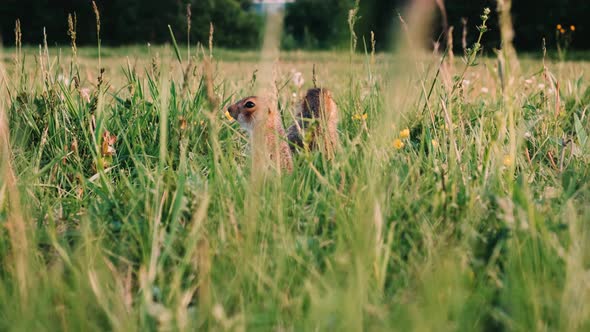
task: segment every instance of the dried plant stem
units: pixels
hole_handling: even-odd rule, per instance
[[[461,38],[463,52],[466,53],[467,51],[467,18],[463,18],[461,19],[462,27],[462,40]]]
[[[15,23],[15,47],[16,49],[15,62],[17,69],[18,69],[20,61],[21,61],[22,49],[22,34],[20,21],[18,18]]]
[[[68,35],[70,36],[71,42],[71,46],[73,55],[73,59],[74,63],[77,63],[77,47],[76,40],[77,34],[76,36],[77,17],[75,13],[74,13],[73,17],[72,14],[68,14]]]
[[[209,45],[209,58],[212,59],[213,47],[213,46],[214,26],[212,22],[210,22],[209,37],[209,41],[208,39]]]
[[[450,26],[447,33],[447,44],[448,60],[449,68],[453,68],[454,61],[453,42],[453,35],[454,27]]]
[[[93,11],[95,15],[96,20],[97,36],[98,56],[98,67],[99,71],[102,66],[101,59],[101,48],[100,29],[101,25],[100,20],[100,14],[96,4],[95,1],[92,1],[92,5]]]
[[[375,64],[375,60],[376,42],[375,35],[373,31],[370,32],[371,38],[371,65],[374,66]]]
[[[449,33],[453,32],[449,30],[448,17],[446,9],[444,2],[444,0],[435,0],[436,4],[438,7],[440,11],[441,15],[441,22],[443,33],[448,44]],[[452,39],[452,35],[450,38]]]
[[[190,48],[190,44],[191,24],[191,20],[192,16],[191,5],[189,2],[186,6],[187,29],[187,58],[189,61],[190,63],[190,54],[191,56]]]

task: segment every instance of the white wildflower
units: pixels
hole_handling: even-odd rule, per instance
[[[294,85],[298,88],[301,88],[303,85],[305,81],[301,72],[294,72],[293,74],[292,81]]]

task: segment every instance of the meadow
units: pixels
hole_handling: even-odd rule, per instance
[[[9,48],[0,53],[0,331],[160,330],[297,331],[333,330],[410,331],[590,331],[590,152],[588,110],[590,104],[589,61],[561,61],[538,54],[513,59],[492,53],[468,55],[466,65],[458,55],[402,52],[374,54],[369,43],[366,53],[286,51],[270,58],[257,51],[233,51],[204,47],[171,46]],[[292,123],[292,107],[306,89],[315,85],[332,89],[339,108],[341,150],[332,161],[315,152],[297,154],[293,174],[264,173],[252,168],[245,134],[224,113],[229,102],[257,92],[261,84],[271,85],[286,125]],[[304,83],[292,80],[301,73]]]

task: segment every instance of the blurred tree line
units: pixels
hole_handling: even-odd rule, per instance
[[[191,8],[191,24],[190,31],[191,43],[201,42],[208,45],[209,33],[209,23],[213,22],[215,29],[214,39],[216,45],[226,47],[245,48],[254,47],[260,43],[264,19],[250,10],[251,0],[95,0],[100,13],[100,30],[101,40],[104,45],[118,45],[144,43],[163,43],[171,41],[168,25],[172,27],[176,38],[179,43],[186,41],[188,28],[187,5]],[[67,16],[76,13],[77,23],[77,41],[79,45],[96,44],[96,21],[90,0],[0,0],[0,32],[5,45],[13,45],[15,20],[20,18],[23,44],[41,44],[43,40],[43,31],[45,27],[49,45],[69,43]]]
[[[252,0],[96,0],[101,16],[101,38],[104,45],[116,45],[140,43],[162,43],[171,41],[167,26],[171,25],[178,41],[182,42],[187,40],[187,5],[191,4],[191,20],[190,37],[193,44],[197,42],[208,44],[209,23],[213,21],[215,28],[214,38],[216,46],[234,48],[253,48],[260,45],[263,30],[264,18],[252,11]],[[14,45],[14,25],[17,18],[21,21],[23,43],[36,45],[43,43],[43,29],[46,29],[48,44],[69,44],[67,32],[67,14],[75,12],[77,19],[77,40],[80,45],[96,44],[96,23],[90,0],[0,0],[0,35],[5,45]],[[515,44],[518,49],[539,50],[544,36],[550,48],[557,38],[571,37],[571,48],[590,49],[590,38],[583,37],[588,27],[585,15],[590,14],[590,0],[513,0],[512,16],[516,33]],[[354,5],[355,0],[298,0],[286,6],[285,31],[282,44],[284,48],[346,48],[349,41],[348,12]],[[388,48],[399,25],[398,13],[402,12],[408,0],[361,0],[356,32],[359,38],[359,48],[363,48],[363,37],[369,43],[371,30],[375,33],[378,49]],[[444,0],[449,24],[455,27],[454,36],[455,46],[461,46],[462,18],[467,19],[468,43],[472,43],[483,7],[496,8],[496,0]],[[485,44],[488,48],[500,46],[495,12],[490,21],[491,31],[485,36]],[[436,41],[442,32],[440,14],[432,29],[432,41]],[[566,31],[563,35],[555,29],[557,24],[561,24]],[[575,31],[570,31],[573,24]]]
[[[570,47],[578,49],[590,49],[590,38],[584,38],[585,33],[590,27],[586,17],[590,12],[590,0],[513,0],[511,13],[515,32],[514,46],[521,50],[541,50],[542,38],[546,39],[547,47],[554,47],[557,38],[571,40]],[[349,31],[347,22],[348,10],[354,6],[355,0],[299,0],[287,6],[285,31],[286,35],[283,45],[289,47],[328,48],[348,45]],[[410,0],[360,0],[359,17],[355,30],[359,40],[359,48],[363,47],[363,38],[369,48],[371,30],[375,33],[378,49],[388,49],[391,45],[396,33],[400,28],[399,16]],[[468,45],[474,43],[478,33],[476,26],[481,24],[480,16],[486,6],[493,10],[488,26],[491,30],[484,36],[484,46],[489,49],[501,47],[496,9],[497,0],[443,0],[447,15],[448,25],[454,27],[453,35],[454,47],[460,50],[464,18],[468,32],[466,40]],[[436,17],[433,24],[431,36],[433,43],[442,37],[442,16],[437,6]],[[566,33],[560,33],[555,29],[558,24],[562,25]]]

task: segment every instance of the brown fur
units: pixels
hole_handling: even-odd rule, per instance
[[[278,164],[280,168],[291,172],[293,168],[293,163],[289,145],[284,139],[285,133],[280,116],[276,109],[270,106],[266,99],[253,96],[249,96],[228,107],[228,113],[235,119],[249,132],[251,141],[251,148],[254,154],[261,153],[270,159],[273,164]],[[250,108],[246,107],[249,102],[252,102],[255,106]],[[259,145],[264,141],[264,146]]]
[[[296,122],[285,133],[279,113],[274,107],[274,103],[269,103],[266,99],[254,96],[247,97],[228,107],[228,112],[235,119],[250,133],[253,152],[258,148],[255,143],[259,135],[264,135],[265,149],[271,160],[279,163],[282,169],[292,170],[293,166],[291,153],[300,149],[317,149],[326,155],[327,159],[332,159],[339,145],[337,132],[338,110],[330,91],[326,89],[313,88],[308,90],[305,97],[297,107],[295,118]],[[275,159],[278,154],[279,160]]]
[[[298,148],[311,149],[318,149],[327,156],[328,159],[332,159],[339,145],[337,132],[338,114],[338,110],[330,91],[326,89],[314,88],[308,90],[305,97],[298,106],[295,117],[297,122],[287,129],[288,140],[291,144],[292,151]]]

